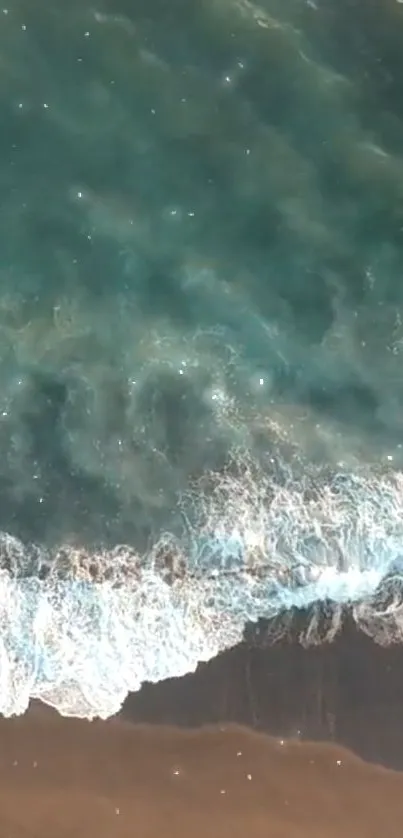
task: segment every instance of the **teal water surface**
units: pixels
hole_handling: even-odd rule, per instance
[[[3,712],[23,711],[30,690],[67,712],[108,715],[142,682],[183,672],[241,638],[245,623],[317,603],[332,602],[331,636],[339,626],[341,606],[351,606],[360,625],[383,643],[400,637],[403,423],[403,249],[403,121],[402,106],[403,6],[391,0],[281,0],[196,0],[45,3],[13,1],[0,10],[0,173],[2,198],[0,232],[0,510],[3,622],[10,627],[2,652]],[[91,626],[95,637],[83,698],[66,688],[84,671],[82,639]],[[21,668],[29,681],[9,675],[16,644],[24,659],[27,633],[36,637]],[[60,674],[65,644],[71,649],[71,673]],[[21,604],[15,626],[8,610],[15,594]],[[73,607],[77,578],[84,605],[77,615]],[[305,638],[319,642],[314,617]],[[97,699],[87,697],[98,677]],[[108,682],[116,684],[105,699]]]

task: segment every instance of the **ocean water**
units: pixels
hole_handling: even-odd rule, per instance
[[[1,219],[0,237],[0,713],[23,714],[31,697],[40,698],[66,715],[106,717],[118,711],[126,695],[146,682],[181,675],[241,640],[246,626],[263,618],[271,621],[273,641],[286,633],[294,609],[311,608],[301,643],[331,642],[348,610],[362,629],[380,643],[401,642],[403,630],[403,281],[403,120],[401,104],[403,6],[391,1],[314,0],[226,0],[72,3],[12,2],[0,10]]]

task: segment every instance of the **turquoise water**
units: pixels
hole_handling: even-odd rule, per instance
[[[402,425],[403,286],[402,282],[403,130],[401,103],[403,8],[394,2],[377,3],[219,0],[121,3],[11,3],[0,10],[0,168],[2,203],[0,230],[0,506],[3,644],[0,668],[2,713],[23,712],[31,693],[74,715],[110,715],[141,682],[181,674],[241,639],[247,622],[279,616],[278,632],[284,633],[291,608],[326,604],[334,613],[327,640],[339,629],[343,608],[351,607],[360,626],[383,643],[400,639],[401,556],[403,552]],[[315,611],[303,641],[322,642]]]

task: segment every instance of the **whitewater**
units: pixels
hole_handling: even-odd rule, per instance
[[[89,551],[69,544],[49,552],[44,547],[28,545],[4,533],[0,539],[0,712],[6,716],[25,713],[31,698],[37,698],[68,716],[106,718],[118,712],[129,692],[139,690],[143,682],[156,682],[193,671],[199,664],[242,641],[245,626],[262,618],[271,619],[272,643],[287,632],[292,610],[312,607],[300,641],[306,645],[331,641],[340,629],[347,608],[361,628],[382,645],[400,641],[403,635],[403,474],[340,473],[320,478],[320,470],[307,477],[280,481],[256,468],[242,467],[210,476],[208,492],[200,482],[181,502],[183,529],[180,536],[162,533],[143,556],[123,544],[113,550]],[[326,629],[320,617],[323,608],[327,611]]]

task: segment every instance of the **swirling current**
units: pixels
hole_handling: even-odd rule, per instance
[[[386,645],[403,641],[403,98],[403,4],[381,0],[194,0],[69,0],[11,0],[0,12],[0,177],[2,196],[0,219],[0,714],[23,714],[36,697],[67,715],[105,718],[119,711],[127,694],[145,683],[182,675],[237,643],[264,620],[271,643],[294,631],[294,615],[304,613],[297,635],[304,645],[332,642],[347,615],[376,642]]]

